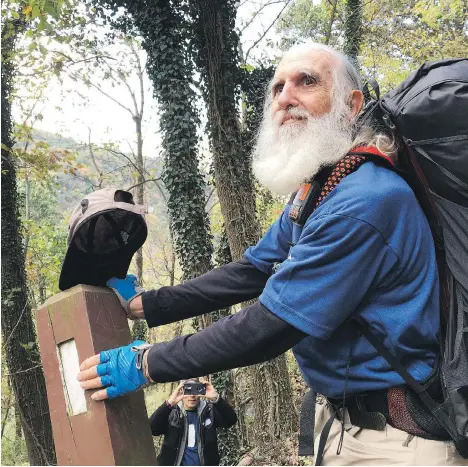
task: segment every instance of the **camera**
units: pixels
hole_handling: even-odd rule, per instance
[[[206,388],[204,384],[199,382],[188,382],[184,383],[184,395],[205,395],[206,393]]]

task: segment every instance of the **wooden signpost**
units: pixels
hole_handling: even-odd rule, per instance
[[[78,285],[51,298],[37,312],[37,323],[40,348],[45,377],[58,465],[156,465],[156,457],[142,390],[125,396],[103,402],[93,401],[90,396],[93,391],[84,391],[76,380],[80,362],[101,351],[128,344],[132,341],[126,316],[113,292],[106,288]]]

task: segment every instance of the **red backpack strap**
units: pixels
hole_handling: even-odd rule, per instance
[[[311,182],[302,184],[300,190],[292,196],[290,200],[291,208],[289,214],[289,218],[298,225],[303,226],[308,218],[325,198],[340,182],[344,178],[348,175],[354,172],[365,162],[370,161],[383,162],[386,167],[394,169],[395,167],[391,159],[376,148],[369,146],[359,146],[354,148],[333,166],[322,170]]]
[[[358,146],[350,150],[349,155],[371,156],[370,158],[375,160],[375,156],[385,161],[393,168],[395,167],[395,163],[390,157],[386,155],[374,146]]]

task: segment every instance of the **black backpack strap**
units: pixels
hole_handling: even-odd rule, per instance
[[[401,363],[398,358],[391,353],[380,340],[371,330],[369,325],[360,317],[356,317],[353,321],[360,331],[385,360],[390,364],[406,383],[420,398],[424,404],[444,428],[453,440],[457,440],[459,438],[458,434],[454,431],[454,427],[452,422],[447,414],[441,410],[439,410],[439,406],[427,392],[425,388],[417,381],[413,377],[405,368]]]
[[[368,79],[370,80],[366,81],[364,85],[362,90],[365,100],[366,103],[370,102],[373,98],[378,101],[380,98],[380,88],[378,82],[374,79]],[[372,90],[374,94],[374,96],[372,96],[372,95]]]
[[[332,426],[335,419],[337,415],[336,410],[332,407],[332,414],[324,426],[321,433],[319,443],[317,455],[315,461],[315,466],[323,466],[323,459],[327,440]]]
[[[311,388],[304,396],[301,407],[300,418],[300,426],[299,439],[298,456],[314,456],[314,439],[316,392]]]

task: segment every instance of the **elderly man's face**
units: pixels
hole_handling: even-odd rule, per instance
[[[316,51],[305,51],[300,53],[288,54],[282,59],[276,71],[271,88],[272,98],[272,116],[279,125],[293,125],[304,124],[305,120],[301,117],[295,117],[283,111],[293,108],[307,111],[312,117],[320,117],[331,111],[332,102],[332,89],[333,81],[332,72],[333,66],[337,66],[337,59],[324,51],[314,50]]]
[[[348,93],[346,83],[339,83],[342,64],[340,59],[327,51],[307,47],[300,50],[295,49],[286,54],[278,66],[270,90],[271,94],[265,103],[265,111],[253,153],[253,171],[258,181],[276,194],[283,195],[296,191],[303,182],[311,179],[323,166],[335,164],[350,149],[353,138],[353,118],[358,112],[362,103],[362,93],[357,90]]]

